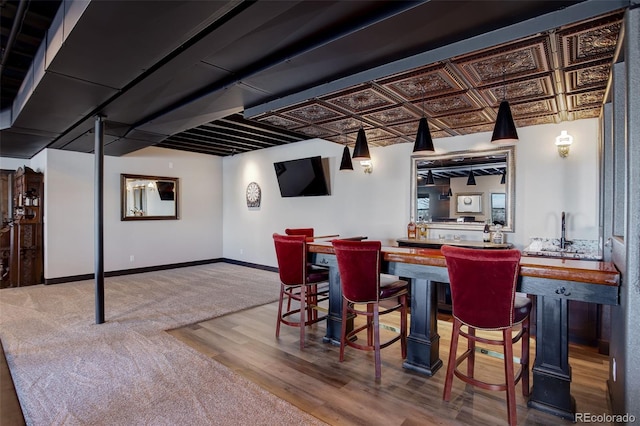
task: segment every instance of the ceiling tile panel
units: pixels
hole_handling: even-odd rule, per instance
[[[341,113],[327,106],[321,104],[317,102],[311,101],[290,109],[281,112],[282,115],[293,120],[301,121],[305,123],[319,123],[343,117]]]
[[[550,75],[542,75],[537,77],[500,84],[484,88],[478,91],[486,101],[492,108],[497,108],[502,100],[506,99],[510,102],[517,102],[523,100],[547,97],[555,95],[552,79]]]
[[[523,127],[536,125],[547,124],[553,124],[559,122],[559,117],[555,114],[551,115],[546,115],[533,117],[521,118],[514,118],[515,123],[517,127]]]
[[[591,66],[569,70],[565,71],[565,76],[567,91],[569,93],[580,91],[596,87],[602,87],[606,86],[611,70],[611,59],[606,59],[608,60],[601,61]]]
[[[458,129],[462,127],[473,127],[488,124],[493,125],[493,118],[489,117],[485,111],[473,111],[459,114],[451,115],[440,118],[440,121],[444,123],[447,127],[454,129]]]
[[[304,123],[294,120],[290,118],[275,114],[269,114],[254,118],[255,120],[263,123],[271,124],[271,125],[288,129],[292,129],[301,127],[305,125]]]
[[[562,53],[562,63],[564,68],[566,68],[592,61],[611,58],[614,53],[622,23],[620,14],[616,14],[597,21],[591,21],[570,27],[557,33],[558,44]]]
[[[363,115],[368,119],[379,124],[388,126],[409,121],[419,121],[419,116],[415,112],[402,105]]]
[[[542,99],[516,104],[511,104],[511,110],[514,118],[543,115],[548,114],[557,114],[558,112],[556,102],[554,98],[550,98],[546,99]]]
[[[602,103],[604,96],[604,90],[599,90],[595,91],[592,91],[575,94],[567,95],[567,105],[569,111],[580,109],[591,108],[599,108]]]
[[[443,96],[465,90],[467,88],[454,74],[446,64],[439,64],[437,65],[419,69],[411,72],[398,75],[385,79],[379,81],[379,84],[409,101],[421,100],[427,98]]]
[[[371,84],[359,87],[322,98],[327,102],[352,114],[361,114],[370,111],[391,106],[398,103],[387,95],[378,90]]]
[[[518,78],[544,73],[549,73],[551,69],[549,55],[549,41],[547,37],[539,37],[527,42],[504,46],[477,54],[452,60],[474,87],[480,87]]]
[[[461,112],[477,110],[481,108],[480,104],[470,97],[468,93],[462,93],[451,96],[435,98],[424,101],[416,102],[416,107],[423,109],[429,117],[439,117],[445,115],[455,114]]]

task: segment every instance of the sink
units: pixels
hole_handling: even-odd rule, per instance
[[[576,239],[563,250],[559,247],[560,240],[556,239],[542,238],[531,238],[531,244],[523,250],[523,256],[534,256],[551,258],[566,259],[595,260],[602,260],[602,256],[596,240],[582,240]]]
[[[593,254],[580,251],[560,251],[559,249],[557,250],[523,251],[523,255],[528,256],[538,256],[550,258],[568,259],[591,260],[601,260],[601,257]]]

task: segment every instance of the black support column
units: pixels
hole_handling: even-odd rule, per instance
[[[104,126],[103,117],[96,115],[95,124],[95,142],[94,155],[95,159],[94,176],[94,191],[95,195],[94,206],[94,212],[95,234],[94,238],[95,258],[95,318],[96,324],[101,324],[105,322],[104,303],[104,241],[103,243],[104,213],[103,203],[104,195],[103,191],[104,175]]]

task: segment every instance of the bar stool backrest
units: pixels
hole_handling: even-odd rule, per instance
[[[333,240],[332,242],[336,256],[340,274],[342,292],[344,297],[351,302],[361,303],[378,301],[380,293],[380,279],[381,241],[374,241]]]
[[[494,329],[503,329],[513,325],[514,302],[519,272],[520,252],[516,249],[499,250],[487,249],[473,249],[444,245],[441,250],[445,257],[449,276],[452,296],[452,314],[463,323],[477,328]]]
[[[306,283],[306,237],[303,235],[281,235],[274,232],[273,236],[278,265],[278,268],[281,282],[286,285],[301,285]]]

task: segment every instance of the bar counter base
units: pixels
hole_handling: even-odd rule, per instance
[[[570,397],[570,405],[568,408],[564,407],[559,407],[555,405],[543,403],[539,401],[529,400],[527,404],[528,407],[542,411],[556,416],[567,420],[575,422],[576,405],[575,400],[571,395]],[[531,389],[534,391],[536,389]]]
[[[430,341],[409,336],[407,338],[407,358],[403,363],[403,368],[430,376],[432,376],[443,366],[443,362],[439,357],[439,336]]]

